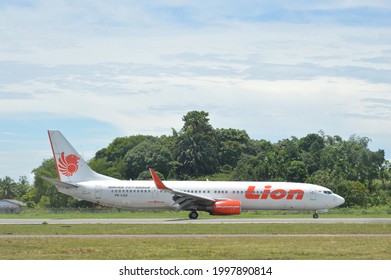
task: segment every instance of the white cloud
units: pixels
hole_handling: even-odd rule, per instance
[[[363,100],[369,97],[381,99],[387,98],[391,88],[389,84],[378,83],[374,84],[357,79],[328,76],[294,80],[259,80],[239,77],[180,75],[134,75],[130,74],[115,76],[103,82],[93,80],[79,81],[80,77],[58,77],[46,80],[34,80],[19,84],[10,85],[6,87],[7,92],[30,92],[35,98],[23,99],[4,99],[0,106],[2,114],[29,113],[50,113],[69,118],[90,118],[113,125],[125,133],[141,133],[145,132],[157,134],[169,126],[180,125],[180,116],[193,108],[215,111],[214,115],[225,115],[227,111],[239,114],[243,123],[251,122],[251,119],[267,120],[271,122],[277,117],[281,123],[275,128],[282,129],[290,123],[304,122],[320,128],[327,126],[340,126],[338,119],[342,117],[353,119],[353,117],[365,114],[374,118],[378,113],[372,111]],[[106,88],[105,92],[98,92],[100,87]],[[387,108],[383,108],[383,115],[386,115]],[[111,87],[115,92],[108,92]],[[62,82],[69,78],[68,83]],[[166,121],[161,123],[163,117]],[[359,125],[355,128],[360,129]]]
[[[210,112],[211,122],[216,127],[229,127],[245,129],[254,137],[275,140],[292,135],[299,136],[322,129],[331,134],[375,136],[383,144],[390,135],[390,105],[378,100],[389,100],[391,67],[391,33],[389,16],[390,4],[386,1],[308,1],[246,2],[226,1],[176,1],[134,2],[120,1],[115,4],[104,1],[51,1],[43,0],[26,5],[0,4],[0,117],[3,121],[33,117],[38,123],[52,117],[65,120],[86,119],[108,124],[124,134],[169,134],[171,126],[179,130],[182,125],[181,117],[189,110],[204,110]],[[366,18],[378,15],[371,24],[366,21],[346,22],[344,15]],[[14,133],[8,126],[1,131]],[[363,7],[369,7],[367,13]]]

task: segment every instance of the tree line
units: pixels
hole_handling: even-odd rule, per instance
[[[148,180],[150,176],[148,169],[152,166],[165,180],[229,180],[252,181],[282,181],[311,183],[324,186],[344,197],[346,201],[343,207],[351,207],[355,206],[366,207],[381,205],[391,205],[391,182],[390,178],[391,164],[385,158],[384,150],[372,151],[368,148],[370,138],[353,135],[346,141],[339,136],[330,136],[321,131],[317,133],[311,133],[301,138],[293,137],[273,143],[266,140],[254,140],[243,130],[235,129],[213,128],[209,121],[209,113],[202,111],[190,111],[182,119],[184,124],[180,131],[173,130],[170,136],[163,135],[159,137],[144,135],[137,135],[117,138],[105,148],[98,151],[88,164],[97,172],[120,179],[135,179]],[[31,207],[94,207],[92,203],[78,201],[57,191],[55,187],[41,179],[41,175],[57,178],[54,159],[46,159],[40,166],[33,170],[35,177],[34,185],[30,186],[22,176],[18,183],[7,177],[0,179],[0,198],[18,198]]]

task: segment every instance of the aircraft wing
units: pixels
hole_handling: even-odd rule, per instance
[[[150,171],[155,184],[158,189],[174,194],[173,198],[174,202],[178,204],[178,210],[193,209],[197,210],[198,206],[210,206],[214,204],[217,200],[213,198],[196,194],[184,192],[176,190],[166,187],[160,179],[152,168],[150,168]]]
[[[56,187],[69,189],[72,188],[76,188],[79,186],[72,184],[68,183],[59,181],[52,178],[47,177],[45,176],[41,176],[42,178],[48,182],[49,182],[56,186]]]

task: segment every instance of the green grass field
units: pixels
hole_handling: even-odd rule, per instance
[[[265,238],[247,237],[206,237],[198,238],[191,237],[187,238],[109,238],[89,239],[75,238],[69,239],[65,238],[25,239],[0,239],[0,259],[26,259],[41,260],[45,259],[62,260],[86,260],[90,259],[101,260],[109,259],[114,260],[118,259],[122,260],[141,259],[148,260],[173,259],[234,260],[238,259],[265,260],[271,259],[294,260],[304,259],[309,260],[347,260],[355,260],[364,259],[379,260],[391,258],[390,248],[391,238],[373,237],[360,237],[356,238],[348,237],[269,237]]]
[[[355,259],[364,259],[387,260],[391,259],[391,236],[357,236],[353,237],[335,236],[302,236],[296,237],[288,236],[282,237],[277,234],[391,234],[391,224],[385,224],[216,224],[209,225],[203,224],[156,225],[120,225],[112,224],[90,225],[44,225],[0,225],[0,234],[7,238],[0,238],[0,259],[54,259],[67,260],[96,259],[100,260],[109,259],[214,259],[224,260],[241,259],[281,259],[285,260],[306,259],[326,260]],[[11,236],[16,234],[31,235],[69,235],[82,234],[102,235],[102,237],[87,238],[77,237],[48,237],[16,238]],[[210,236],[206,237],[199,234],[260,234],[276,234],[272,237],[234,236]],[[141,236],[146,234],[167,234],[167,238],[161,236],[150,238]],[[187,234],[190,236],[172,237],[168,234]],[[103,234],[124,235],[124,237],[107,237]]]
[[[150,210],[152,211],[143,210],[101,209],[98,208],[94,209],[33,209],[26,208],[19,214],[0,214],[0,218],[37,218],[58,219],[109,218],[188,218],[188,211],[183,211],[178,212],[174,211]],[[391,217],[391,207],[385,206],[379,207],[372,207],[368,209],[360,208],[348,208],[332,209],[327,213],[320,214],[320,218],[334,218],[338,217],[342,218],[351,217],[373,217],[382,218]],[[311,218],[313,213],[312,211],[244,211],[240,216],[220,216],[219,218],[267,218],[288,218],[292,217],[297,218]],[[214,218],[216,217],[200,211],[200,218]]]
[[[186,259],[216,259],[220,260],[245,259],[280,259],[287,260],[306,259],[325,260],[330,259],[337,260],[364,259],[391,260],[391,236],[295,236],[277,236],[282,234],[391,234],[391,224],[213,224],[141,225],[107,224],[85,225],[57,225],[43,224],[41,225],[0,225],[0,259],[6,260],[17,259],[39,260],[46,259],[74,260],[93,259],[99,260],[114,259]],[[178,219],[187,218],[187,212],[161,211],[131,211],[111,209],[80,209],[76,210],[50,209],[26,209],[20,214],[0,214],[0,219],[14,218],[37,219],[129,218],[136,219],[155,218]],[[320,219],[335,218],[348,218],[369,217],[386,218],[391,216],[391,210],[388,206],[368,209],[335,209],[320,215]],[[312,212],[257,211],[248,211],[232,218],[312,218]],[[16,235],[79,235],[103,235],[93,238],[69,237],[12,237]],[[236,236],[221,236],[221,234],[276,234],[272,237]],[[158,236],[151,238],[141,236],[164,234],[186,234],[180,237]],[[215,218],[205,213],[200,213],[199,219]],[[219,236],[202,236],[202,234],[219,234]],[[104,235],[125,235],[118,237],[108,237]]]
[[[391,234],[391,224],[300,224],[276,224],[271,224],[171,224],[167,225],[161,224],[88,224],[66,225],[52,225],[48,224],[36,225],[0,225],[0,235],[91,235],[132,235],[155,234],[253,234]]]

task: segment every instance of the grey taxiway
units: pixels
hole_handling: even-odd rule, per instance
[[[374,224],[379,223],[384,224],[391,223],[391,218],[321,218],[317,219],[307,218],[230,218],[226,219],[222,218],[213,218],[211,219],[199,219],[195,220],[185,219],[0,219],[0,225],[11,224],[27,225],[28,224],[56,224],[60,225],[83,224],[247,224],[251,223],[255,224],[286,223],[292,223],[333,224],[338,223],[361,224]]]

